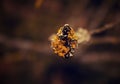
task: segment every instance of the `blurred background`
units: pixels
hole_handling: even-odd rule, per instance
[[[119,81],[120,75],[120,35],[120,0],[0,0],[0,84],[120,84],[120,79]],[[90,41],[84,44],[80,44],[73,57],[69,59],[65,59],[58,56],[54,54],[54,53],[50,47],[50,42],[48,39],[50,35],[57,32],[58,28],[64,25],[66,23],[67,23],[76,30],[80,27],[87,29],[88,31],[92,31],[96,29],[99,29],[105,25],[110,23],[115,24],[111,28],[92,35],[92,37]]]

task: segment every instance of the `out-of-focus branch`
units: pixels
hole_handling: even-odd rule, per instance
[[[116,23],[113,23],[107,24],[100,28],[95,29],[88,32],[91,34],[91,35],[103,32],[104,31],[114,28],[114,26],[119,25],[120,23],[120,22]]]
[[[103,37],[101,38],[93,38],[91,39],[91,43],[96,44],[100,44],[109,43],[113,45],[115,45],[120,44],[120,39],[119,38],[111,37]]]
[[[24,50],[28,50],[33,51],[40,53],[46,53],[46,50],[49,54],[49,49],[50,51],[49,47],[50,48],[48,45],[40,43],[35,43],[30,41],[26,41],[18,39],[10,39],[2,35],[0,35],[0,44],[4,45],[8,47],[13,48]]]

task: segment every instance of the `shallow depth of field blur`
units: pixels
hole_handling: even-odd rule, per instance
[[[120,0],[0,0],[0,84],[120,84],[120,39]],[[78,48],[77,48],[73,57],[69,59],[65,59],[58,56],[53,52],[50,46],[50,42],[48,39],[53,33],[57,33],[58,28],[64,25],[66,23],[67,23],[76,30],[80,27],[84,28],[90,31],[97,29],[99,29],[105,25],[110,23],[112,24],[116,24],[109,29],[98,33],[93,35],[89,42],[81,44],[80,43]]]

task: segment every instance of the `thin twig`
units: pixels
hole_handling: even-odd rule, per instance
[[[119,25],[120,23],[120,22],[116,23],[113,23],[107,24],[100,28],[95,29],[89,32],[91,35],[103,32],[104,31],[115,28],[114,26]]]

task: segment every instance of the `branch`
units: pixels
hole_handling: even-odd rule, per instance
[[[0,43],[8,47],[13,48],[24,50],[29,50],[34,51],[39,53],[43,52],[41,53],[46,53],[46,50],[49,54],[50,48],[48,45],[40,43],[35,43],[30,41],[26,41],[18,39],[10,39],[2,35],[0,35]]]

